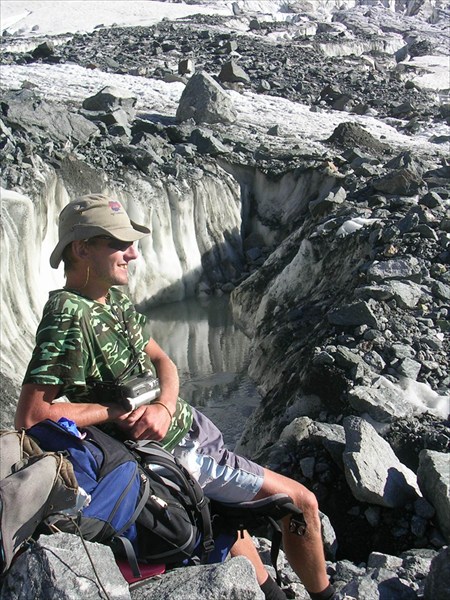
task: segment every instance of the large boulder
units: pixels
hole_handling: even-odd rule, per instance
[[[424,595],[425,600],[444,600],[450,598],[450,545],[444,549],[432,560],[430,570],[425,582]]]
[[[7,116],[5,120],[7,126],[24,131],[38,138],[52,139],[61,142],[71,142],[83,145],[92,137],[98,135],[98,128],[84,117],[68,109],[64,106],[45,99],[39,96],[31,90],[24,89],[17,91],[10,91],[2,96],[3,111]]]
[[[187,84],[181,96],[176,114],[176,119],[181,122],[192,118],[197,124],[204,123],[230,123],[236,121],[236,115],[231,98],[215,80],[205,72],[198,72],[193,75]]]
[[[2,583],[0,594],[0,600],[10,600],[17,598],[24,600],[52,600],[56,598],[82,598],[88,600],[106,596],[111,600],[195,600],[231,600],[237,598],[241,600],[264,600],[264,595],[260,589],[251,563],[245,557],[236,557],[223,563],[179,568],[146,580],[135,589],[130,589],[119,568],[109,547],[101,544],[87,542],[83,544],[78,536],[64,533],[59,533],[48,536],[43,535],[15,560]]]
[[[134,110],[137,100],[135,96],[126,90],[107,85],[94,95],[87,98],[83,101],[82,106],[85,110],[93,111],[110,112],[120,108],[126,112],[130,117],[134,117]]]
[[[437,519],[441,529],[448,543],[450,543],[450,454],[428,450],[422,450],[419,456],[419,467],[417,475],[419,485],[424,495],[433,505],[436,510]]]
[[[150,582],[145,589],[139,588],[131,595],[134,600],[232,600],[236,598],[240,600],[264,600],[264,595],[258,585],[253,567],[245,557],[236,557],[219,564],[196,566],[172,570],[161,577]]]
[[[346,435],[346,447],[343,457],[346,478],[354,496],[361,501],[388,507],[404,506],[408,502],[421,496],[414,472],[409,469],[398,460],[389,444],[379,436],[373,426],[363,419],[358,417],[346,417],[343,422]]]
[[[11,600],[16,597],[25,600],[50,600],[56,598],[83,598],[83,600],[97,599],[105,595],[112,600],[130,600],[128,585],[117,566],[111,549],[104,545],[87,542],[83,545],[79,537],[69,534],[59,533],[49,536],[42,536],[25,551],[17,557],[8,572],[2,584],[0,596],[1,600]]]

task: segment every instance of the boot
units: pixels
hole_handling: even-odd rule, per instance
[[[6,430],[0,430],[0,481],[15,471],[23,467],[25,463],[31,456],[43,454],[43,452],[33,439],[26,435],[24,431]]]
[[[71,508],[76,504],[78,486],[70,463],[62,455],[54,453],[46,453],[31,458],[26,466],[0,481],[0,522],[1,526],[0,549],[0,573],[4,573],[10,566],[15,554],[20,548],[33,534],[40,523],[50,514]]]

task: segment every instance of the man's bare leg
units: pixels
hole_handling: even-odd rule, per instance
[[[289,532],[289,516],[283,521],[283,548],[290,565],[299,577],[308,592],[318,593],[328,588],[329,584],[326,568],[321,531],[321,525],[318,510],[318,504],[315,495],[304,486],[297,482],[267,469],[264,469],[264,481],[261,489],[254,499],[260,499],[278,493],[288,494],[303,513],[307,526],[306,533],[302,536]]]
[[[243,537],[239,536],[237,540],[230,551],[231,556],[245,556],[251,561],[255,569],[257,580],[266,598],[272,600],[287,600],[286,594],[284,592],[270,576],[265,567],[250,535],[245,530]]]
[[[246,530],[243,537],[239,536],[237,540],[231,549],[229,554],[233,557],[236,556],[246,556],[252,563],[255,569],[257,579],[259,584],[262,585],[268,577],[268,573],[255,546],[253,541]]]

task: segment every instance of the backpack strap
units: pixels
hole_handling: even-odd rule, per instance
[[[277,567],[277,562],[282,539],[282,533],[278,521],[290,515],[289,532],[302,536],[306,531],[306,523],[302,511],[292,502],[292,498],[286,494],[280,493],[260,499],[236,504],[213,501],[212,506],[214,517],[218,516],[219,526],[226,530],[241,531],[254,527],[268,521],[273,529],[270,557],[276,574],[276,582],[281,585],[280,573]]]
[[[122,534],[133,525],[139,516],[146,504],[150,494],[150,488],[148,480],[146,477],[141,476],[141,480],[144,485],[141,497],[132,515],[128,521],[117,533],[114,537],[113,543],[120,543],[124,552],[125,552],[126,556],[134,577],[140,578],[141,574],[135,550],[130,540]]]
[[[207,556],[214,548],[214,540],[209,505],[209,501],[205,496],[199,483],[180,462],[180,461],[158,443],[150,440],[135,442],[128,439],[125,443],[137,457],[140,463],[142,468],[146,469],[146,463],[151,462],[145,459],[151,457],[157,465],[167,469],[181,479],[193,505],[195,506],[200,517],[202,532],[203,533],[202,540],[203,553],[202,562],[207,561]]]
[[[144,486],[141,497],[132,515],[126,524],[118,531],[116,535],[119,536],[123,533],[134,524],[146,504],[150,494],[150,488],[149,483],[147,478],[141,477],[141,482],[143,480]]]
[[[132,572],[134,578],[141,578],[142,576],[137,559],[135,550],[130,540],[124,536],[120,535],[114,537],[115,546],[116,545],[120,544],[122,549],[124,552],[130,568]]]

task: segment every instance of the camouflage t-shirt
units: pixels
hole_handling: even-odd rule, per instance
[[[123,374],[136,359],[136,364],[129,374],[137,373],[143,369],[155,372],[154,367],[144,349],[148,342],[142,333],[146,320],[144,316],[136,311],[127,296],[117,288],[111,288],[106,305],[69,290],[58,290],[50,292],[36,336],[36,344],[23,383],[61,386],[60,395],[65,396],[72,402],[94,402],[107,399],[95,388],[95,381],[112,382]],[[192,409],[185,401],[179,398],[169,431],[162,442],[165,448],[172,449],[188,431],[192,423]]]

